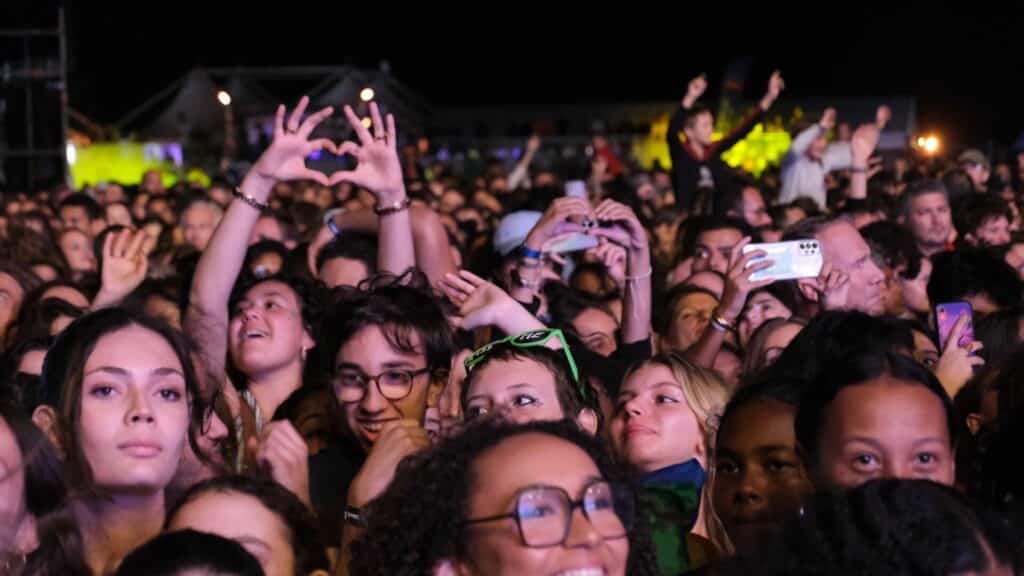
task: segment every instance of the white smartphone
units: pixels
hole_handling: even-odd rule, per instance
[[[774,262],[770,267],[758,271],[751,275],[751,280],[785,280],[805,278],[814,278],[820,275],[823,264],[823,259],[818,241],[814,240],[800,240],[796,241],[773,243],[749,244],[742,249],[744,254],[759,250],[766,252],[767,256],[757,258],[751,261],[748,267],[753,265],[765,258]]]
[[[550,246],[549,251],[555,253],[567,253],[590,249],[598,246],[599,242],[597,237],[592,235],[581,233],[577,233],[569,237]]]
[[[588,198],[585,181],[581,180],[574,180],[565,182],[565,196],[586,199]]]

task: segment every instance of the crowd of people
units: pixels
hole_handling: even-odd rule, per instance
[[[136,184],[109,182],[35,192],[3,191],[0,224],[0,574],[473,575],[882,574],[1024,574],[1024,467],[1013,450],[1024,437],[1024,244],[1019,207],[1024,189],[1024,152],[1003,165],[972,149],[949,159],[875,154],[891,112],[882,105],[872,122],[840,130],[835,109],[799,127],[781,164],[756,178],[728,167],[720,156],[767,113],[786,85],[777,71],[761,99],[725,138],[713,139],[714,112],[699,103],[708,83],[694,77],[668,124],[672,168],[647,168],[599,134],[581,165],[540,162],[543,137],[532,136],[512,166],[495,159],[480,173],[466,173],[407,139],[374,102],[367,125],[350,109],[277,108],[273,140],[240,182],[163,184],[165,175],[151,170]],[[756,275],[771,266],[761,242],[814,241],[824,260],[819,275],[777,281]],[[339,143],[316,136],[319,124],[337,111],[351,124],[351,138]],[[314,151],[344,157],[346,168],[330,174],[306,167]],[[969,304],[942,339],[939,307]]]

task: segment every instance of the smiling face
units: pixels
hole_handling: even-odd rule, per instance
[[[593,524],[579,511],[574,511],[568,535],[563,544],[541,548],[531,548],[524,545],[514,519],[510,518],[473,525],[466,533],[466,555],[460,562],[463,573],[496,575],[595,576],[599,575],[616,576],[625,574],[630,545],[626,538],[603,539],[595,530]],[[517,492],[526,487],[540,484],[562,489],[574,500],[581,498],[586,487],[594,481],[601,479],[601,474],[592,458],[579,447],[563,439],[544,434],[531,433],[508,438],[477,458],[471,469],[472,488],[466,505],[467,517],[472,519],[489,517],[515,511]]]
[[[310,349],[315,345],[304,325],[301,313],[301,303],[295,291],[285,283],[278,281],[268,281],[255,285],[235,306],[230,324],[229,341],[233,362],[240,371],[251,377],[262,372],[280,369],[289,365],[301,365],[304,351]]]
[[[383,396],[378,385],[369,381],[360,401],[344,402],[336,385],[335,391],[343,410],[348,429],[364,449],[369,451],[378,438],[384,425],[404,419],[414,420],[423,423],[426,411],[428,395],[432,380],[428,373],[419,373],[428,366],[419,334],[413,332],[411,344],[415,352],[408,352],[392,347],[380,326],[370,325],[358,331],[342,345],[336,357],[336,375],[351,373],[368,376],[377,376],[389,371],[414,373],[408,395],[398,400],[391,400]]]

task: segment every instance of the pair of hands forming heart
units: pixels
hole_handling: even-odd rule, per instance
[[[347,141],[337,145],[329,139],[309,139],[316,127],[333,113],[333,109],[328,107],[302,119],[310,100],[304,96],[285,122],[285,106],[280,104],[276,112],[273,141],[253,166],[252,172],[259,177],[271,181],[309,179],[326,186],[347,182],[370,190],[381,204],[389,204],[404,199],[405,192],[401,166],[397,150],[397,135],[393,116],[388,113],[386,127],[382,119],[379,108],[375,102],[370,104],[373,134],[360,120],[350,106],[345,106],[344,113],[350,125],[357,135],[358,142]],[[338,171],[328,176],[305,166],[305,158],[314,152],[324,149],[338,155],[350,155],[358,161],[355,170]]]

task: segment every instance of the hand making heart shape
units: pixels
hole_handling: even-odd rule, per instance
[[[321,138],[311,139],[312,132],[334,112],[330,106],[302,119],[310,100],[304,96],[285,122],[286,108],[281,104],[276,111],[273,141],[256,162],[251,172],[264,179],[274,181],[309,179],[326,186],[347,182],[368,189],[377,197],[378,205],[390,205],[406,198],[401,165],[397,150],[397,136],[394,117],[388,113],[385,124],[376,101],[369,104],[373,133],[361,121],[350,106],[345,106],[344,113],[359,142],[347,141],[337,145],[329,139]],[[328,175],[305,166],[305,158],[318,150],[326,150],[337,155],[350,155],[358,161],[355,170],[338,171]]]

